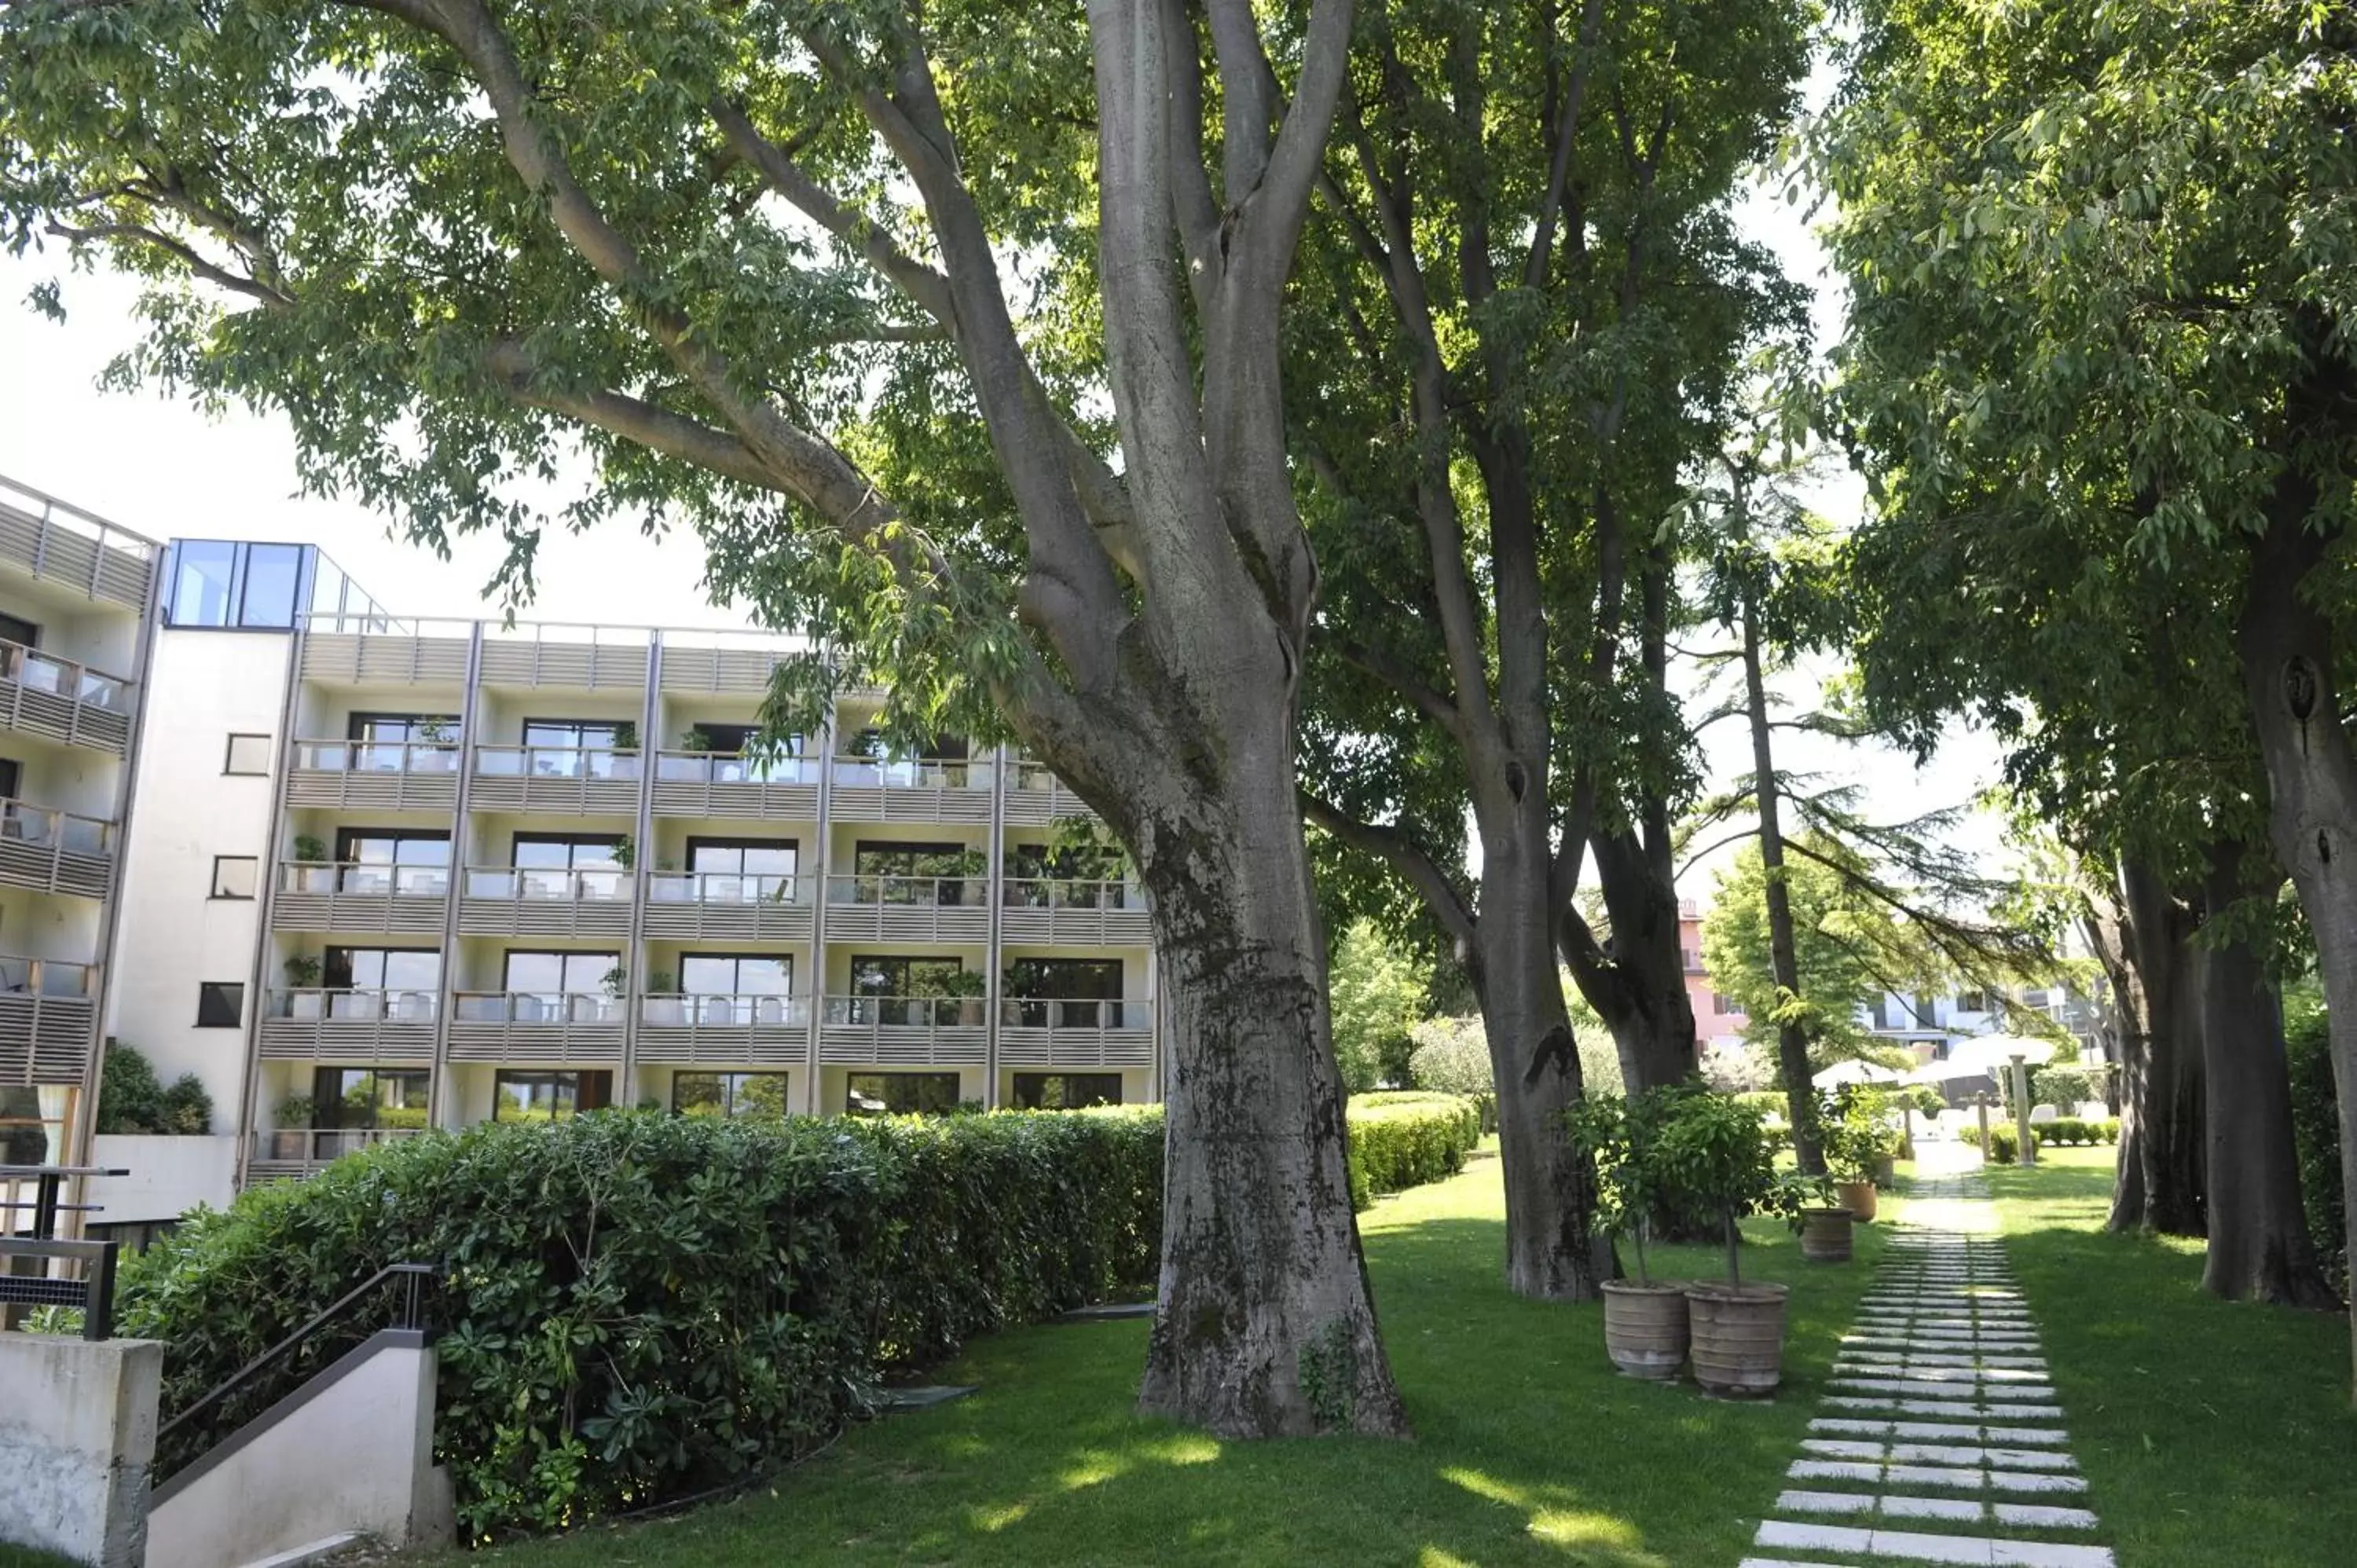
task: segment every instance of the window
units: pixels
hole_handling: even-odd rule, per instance
[[[351,765],[356,770],[392,771],[456,771],[456,753],[433,749],[457,740],[458,719],[446,714],[380,713],[354,713],[348,719],[348,738],[354,743]]]
[[[295,624],[304,547],[296,544],[250,543],[242,547],[246,556],[238,626],[253,628],[291,628]]]
[[[987,901],[985,853],[952,843],[902,843],[862,841],[855,844],[856,902],[954,906],[979,905]]]
[[[908,1072],[856,1072],[847,1076],[845,1111],[851,1114],[942,1114],[957,1110],[959,1103],[959,1076],[955,1073]]]
[[[511,837],[511,862],[518,871],[516,890],[521,897],[571,898],[578,889],[582,897],[622,897],[627,881],[620,834],[519,833]]]
[[[231,732],[228,736],[223,773],[234,776],[260,776],[268,774],[271,753],[271,736]]]
[[[342,873],[341,891],[359,893],[390,893],[438,897],[447,893],[451,848],[447,831],[350,828],[337,832],[334,858],[349,869]]]
[[[1962,992],[1957,997],[1956,1007],[1959,1012],[1975,1013],[1984,1013],[1990,1010],[1987,993],[1980,989]]]
[[[296,625],[308,547],[299,544],[195,540],[178,542],[173,547],[167,622],[177,627],[289,629]]]
[[[210,898],[252,900],[257,896],[259,862],[257,857],[216,855],[214,859]]]
[[[1006,972],[1006,1024],[1028,1027],[1092,1028],[1118,1026],[1122,1024],[1123,965],[1119,960],[1035,959],[1013,960]]]
[[[525,718],[522,727],[525,772],[536,777],[637,778],[635,756],[617,758],[617,749],[636,752],[635,725],[623,721]]]
[[[1714,1015],[1724,1016],[1734,1015],[1737,1012],[1737,1008],[1730,999],[1721,993],[1714,992],[1711,996]]]
[[[237,546],[231,542],[180,541],[173,548],[171,596],[167,607],[167,623],[178,627],[225,627],[231,624],[232,597],[235,582]]]
[[[780,840],[692,837],[687,842],[687,870],[698,876],[699,897],[713,901],[752,902],[766,898],[789,898],[798,865],[798,840]]]
[[[586,1021],[604,1008],[591,1009],[588,1015],[567,1001],[570,997],[608,995],[609,976],[616,976],[620,968],[619,952],[509,951],[504,960],[503,990],[515,995],[513,1017],[518,1023],[558,1022],[569,1017]]]
[[[426,1122],[429,1074],[424,1070],[390,1070],[362,1067],[322,1067],[315,1069],[313,1127],[323,1129],[423,1129]]]
[[[724,1119],[737,1118],[777,1119],[787,1114],[788,1074],[750,1072],[720,1073],[681,1071],[673,1076],[672,1109],[678,1114]]]
[[[38,647],[39,628],[37,624],[13,615],[0,613],[0,639],[28,649]]]
[[[610,1071],[511,1071],[501,1070],[494,1076],[494,1120],[501,1122],[552,1122],[568,1120],[576,1114],[603,1108],[610,1102]]]
[[[242,983],[201,982],[196,1026],[234,1028],[242,1025],[244,986]]]
[[[691,995],[783,997],[791,994],[792,965],[791,955],[689,953],[681,958],[682,991]]]
[[[1119,1073],[1078,1073],[1074,1074],[1017,1073],[1014,1076],[1015,1103],[1018,1109],[1035,1111],[1071,1110],[1094,1105],[1110,1105],[1122,1103],[1122,1081]]]
[[[325,951],[323,972],[327,987],[333,991],[405,993],[408,998],[423,998],[428,1007],[441,983],[441,954],[437,950],[349,947],[329,947]]]
[[[60,1162],[64,1148],[75,1091],[27,1085],[0,1085],[0,1165],[38,1165]],[[0,1234],[11,1229],[12,1217],[0,1217]],[[20,1226],[26,1221],[15,1219],[12,1223]]]

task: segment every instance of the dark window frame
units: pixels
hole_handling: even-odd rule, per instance
[[[317,1064],[313,1079],[314,1128],[339,1130],[367,1130],[397,1123],[381,1122],[377,1112],[384,1108],[381,1098],[372,1094],[368,1103],[368,1114],[366,1120],[345,1120],[348,1102],[345,1091],[329,1092],[330,1075],[362,1073],[377,1083],[391,1079],[405,1082],[414,1079],[430,1097],[432,1069],[424,1068],[392,1068],[363,1064]],[[422,1096],[418,1108],[423,1113],[426,1101]]]
[[[350,942],[322,947],[322,985],[328,990],[387,990],[405,993],[431,989],[438,991],[445,975],[443,954],[439,947],[396,947],[376,942]],[[372,985],[359,986],[352,981],[351,956],[360,953],[388,954],[430,954],[436,959],[435,981],[431,986],[392,985],[382,979]]]
[[[227,733],[221,773],[226,777],[268,777],[271,771],[271,757],[274,737],[268,733],[233,732]],[[242,740],[261,742],[264,752],[262,766],[253,768],[241,768],[234,766],[238,745]]]
[[[502,1115],[505,1101],[500,1090],[511,1081],[573,1079],[574,1104],[563,1116],[552,1116],[551,1120],[568,1120],[574,1116],[608,1108],[612,1104],[612,1069],[499,1069],[493,1075],[493,1122],[531,1120]],[[584,1090],[594,1086],[596,1090],[593,1104],[583,1104]]]
[[[38,640],[43,628],[41,624],[6,612],[0,612],[0,639],[29,650],[38,650],[40,645]],[[20,639],[11,634],[15,628],[22,628],[27,635]]]
[[[798,837],[770,839],[736,835],[690,835],[685,841],[683,864],[690,875],[698,874],[695,863],[697,852],[703,848],[744,850],[756,849],[785,849],[793,852],[795,865],[792,871],[786,873],[752,873],[739,870],[707,873],[717,875],[800,875],[800,841]]]
[[[527,749],[567,749],[566,743],[531,739],[531,732],[536,727],[568,730],[575,734],[570,748],[586,751],[596,750],[618,751],[623,749],[612,739],[601,747],[587,744],[585,732],[593,728],[617,733],[623,725],[636,725],[638,721],[631,719],[566,718],[527,715],[522,719],[519,731],[521,746]]]
[[[1071,1111],[1102,1104],[1118,1105],[1124,1103],[1122,1074],[1118,1072],[1075,1072],[1052,1070],[1014,1073],[1014,1103],[1017,1110]],[[1044,1097],[1044,1086],[1049,1079],[1061,1079],[1068,1087],[1076,1082],[1094,1083],[1098,1089],[1097,1098],[1075,1098],[1068,1092],[1060,1096],[1063,1102],[1050,1107],[1037,1102]],[[1112,1091],[1108,1098],[1101,1091],[1108,1083]],[[1028,1085],[1031,1091],[1028,1098],[1025,1091]]]
[[[421,725],[446,725],[449,732],[445,741],[455,740],[459,732],[461,721],[458,714],[416,712],[367,710],[354,712],[347,715],[347,740],[357,743],[387,746],[415,744],[443,744],[420,738],[413,731]],[[379,723],[399,723],[412,732],[396,736],[367,734],[368,727]]]
[[[630,837],[630,833],[618,832],[574,833],[537,831],[518,831],[510,835],[510,865],[522,866],[515,852],[522,844],[560,844],[574,850],[585,847],[601,847],[618,855],[621,845]],[[608,870],[627,869],[618,857],[608,865],[585,867],[569,856],[566,870]]]
[[[246,984],[243,981],[224,982],[205,981],[199,983],[199,996],[194,1026],[200,1028],[242,1028]],[[227,1017],[221,1016],[225,1009]]]
[[[897,1111],[888,1106],[880,1111],[863,1108],[854,1103],[854,1096],[860,1092],[856,1085],[862,1080],[888,1079],[899,1083],[917,1083],[931,1079],[937,1089],[942,1082],[948,1085],[947,1111],[954,1111],[960,1102],[959,1096],[963,1082],[961,1075],[954,1071],[899,1070],[853,1071],[845,1076],[845,1113],[855,1115],[923,1114],[942,1114],[945,1110],[929,1110],[920,1107],[912,1111]]]
[[[690,950],[678,954],[677,970],[682,993],[687,995],[776,995],[783,997],[793,995],[794,961],[792,952],[728,951]],[[697,960],[726,961],[737,966],[748,961],[783,964],[787,989],[782,993],[700,992],[689,990],[686,981],[687,964]],[[741,979],[741,966],[735,972]]]
[[[260,858],[256,856],[215,854],[212,858],[212,875],[207,901],[253,901],[260,897]],[[243,893],[222,892],[222,869],[225,865],[241,863],[252,868],[253,890]]]

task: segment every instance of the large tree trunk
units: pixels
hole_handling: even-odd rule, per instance
[[[2173,896],[2159,875],[2142,860],[2132,860],[2123,865],[2121,886],[2129,918],[2127,948],[2145,1002],[2147,1025],[2142,1070],[2124,1087],[2125,1118],[2120,1160],[2136,1159],[2142,1210],[2126,1214],[2115,1197],[2115,1224],[2174,1235],[2203,1235],[2201,1121],[2203,1102],[2199,964],[2191,943],[2196,922],[2190,908]]]
[[[2203,884],[2204,918],[2213,939],[2201,950],[2201,1005],[2205,1087],[2205,1210],[2208,1241],[2202,1287],[2219,1297],[2319,1307],[2338,1306],[2318,1266],[2304,1214],[2292,1135],[2288,1079],[2279,999],[2252,941],[2244,935],[2216,940],[2233,906],[2244,897],[2272,897],[2281,875],[2246,875],[2244,844],[2225,840],[2212,845]]]
[[[2325,993],[2343,1151],[2357,1151],[2357,767],[2340,712],[2334,640],[2329,621],[2301,596],[2302,584],[2330,542],[2307,528],[2313,495],[2289,481],[2269,528],[2255,551],[2240,639],[2245,686],[2270,787],[2270,834],[2279,860],[2290,874],[2315,939]],[[2344,1156],[2344,1213],[2357,1217],[2357,1158]],[[2357,1399],[2357,1354],[2352,1355],[2352,1397]],[[2357,1313],[2352,1313],[2352,1352],[2357,1352]]]
[[[1686,987],[1674,878],[1632,832],[1595,835],[1591,844],[1610,926],[1602,964],[1566,942],[1564,955],[1585,998],[1612,1031],[1627,1089],[1632,1093],[1689,1079],[1697,1068],[1695,1018]]]
[[[2079,924],[2104,972],[2110,989],[2110,1056],[2116,1068],[2106,1091],[2114,1113],[2121,1122],[2116,1150],[2114,1196],[2105,1229],[2115,1231],[2136,1231],[2144,1227],[2146,1202],[2139,1104],[2149,1060],[2149,1010],[2139,973],[2131,957],[2132,922],[2119,889],[2117,865],[2111,865],[2102,886],[2092,887]]]
[[[1772,763],[1772,749],[1755,607],[1748,600],[1743,607],[1742,643],[1747,704],[1754,757],[1754,799],[1758,817],[1772,972],[1780,1000],[1800,996],[1793,922],[1784,869],[1779,793]],[[1778,1025],[1778,1066],[1785,1092],[1797,1165],[1803,1175],[1824,1176],[1825,1165],[1805,1036],[1798,1021],[1788,1017]]]

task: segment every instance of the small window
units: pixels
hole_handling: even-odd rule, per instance
[[[210,897],[216,899],[234,899],[250,900],[257,897],[259,863],[257,857],[217,855],[214,859]]]
[[[223,773],[235,776],[263,776],[268,773],[271,755],[271,737],[266,735],[231,733],[228,737]]]
[[[196,1027],[236,1028],[242,1025],[244,986],[243,983],[201,982]]]

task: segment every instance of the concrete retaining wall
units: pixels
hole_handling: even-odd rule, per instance
[[[163,1346],[159,1342],[120,1339],[97,1343],[58,1336],[0,1333],[0,1541],[51,1551],[94,1568],[141,1568],[145,1560],[148,1469],[156,1441]]]

